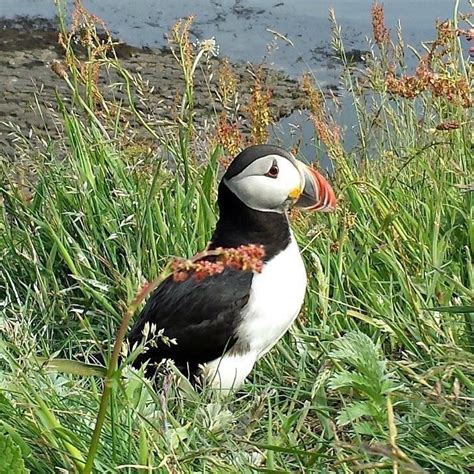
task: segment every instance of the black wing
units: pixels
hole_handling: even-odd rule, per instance
[[[173,359],[179,369],[188,374],[196,372],[198,365],[218,358],[236,343],[236,329],[240,320],[241,310],[248,302],[253,273],[226,269],[223,273],[208,277],[200,281],[192,277],[182,282],[175,282],[170,276],[154,291],[129,334],[128,339],[132,347],[135,342],[143,340],[142,331],[146,323],[156,324],[156,331],[163,329],[166,337],[176,339],[177,344],[166,345],[161,338],[155,338],[156,347],[147,346],[148,350],[137,358],[133,365],[140,366],[147,360],[158,362],[166,358]]]

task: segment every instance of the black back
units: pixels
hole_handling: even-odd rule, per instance
[[[236,344],[236,330],[240,320],[241,311],[248,301],[252,276],[252,272],[243,272],[227,269],[221,274],[209,277],[200,281],[190,278],[183,282],[174,282],[170,276],[157,288],[148,301],[138,320],[130,332],[128,338],[131,345],[141,340],[143,328],[146,322],[155,323],[158,330],[163,328],[165,337],[176,339],[177,344],[165,344],[161,338],[155,338],[156,346],[148,344],[148,350],[139,356],[133,365],[140,366],[147,360],[158,362],[166,358],[173,359],[178,368],[186,375],[197,373],[198,365],[218,358]],[[155,369],[151,366],[147,374],[152,375]]]

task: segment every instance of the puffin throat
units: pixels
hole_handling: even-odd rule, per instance
[[[231,248],[249,244],[264,245],[265,255],[264,261],[268,261],[287,247],[291,239],[289,223],[286,213],[256,211],[247,206],[234,194],[230,190],[222,180],[219,186],[218,192],[219,218],[208,248],[213,249],[218,247]]]

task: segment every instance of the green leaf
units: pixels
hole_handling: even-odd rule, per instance
[[[338,390],[348,388],[353,388],[357,385],[358,386],[362,386],[366,384],[366,380],[361,375],[356,373],[352,373],[346,370],[342,370],[331,377],[328,383],[328,387],[332,390]]]
[[[353,403],[342,409],[340,413],[337,417],[337,422],[338,426],[344,426],[357,420],[363,417],[377,417],[378,413],[376,409],[373,404],[367,401],[359,401]]]
[[[362,421],[354,425],[354,431],[359,435],[365,435],[373,437],[377,437],[378,433],[370,423],[366,421]]]
[[[20,448],[13,442],[11,436],[4,434],[0,434],[0,457],[1,461],[0,466],[0,474],[22,474],[30,472],[25,467]]]
[[[45,358],[38,358],[38,361],[42,364],[44,369],[48,371],[58,372],[83,376],[93,376],[104,377],[106,373],[106,368],[99,366],[85,363],[68,359],[58,358],[49,359]]]
[[[336,342],[337,348],[330,353],[331,357],[347,363],[357,369],[358,371],[376,379],[381,378],[385,372],[385,361],[380,360],[379,350],[373,341],[364,333],[357,331],[352,331],[347,334]]]
[[[467,305],[463,306],[460,305],[456,306],[443,306],[437,307],[425,308],[426,310],[431,311],[451,313],[474,313],[474,306],[470,305]]]
[[[335,342],[336,348],[330,352],[330,357],[348,365],[353,369],[353,371],[341,370],[332,377],[329,384],[330,389],[352,388],[362,392],[371,398],[380,402],[380,396],[393,390],[394,385],[391,379],[391,374],[386,371],[386,362],[381,356],[380,351],[376,344],[365,334],[357,331],[353,331],[348,333],[340,339]]]
[[[21,452],[23,458],[28,458],[31,454],[31,449],[22,437],[13,426],[6,422],[0,419],[0,434],[9,435],[14,443],[20,448]]]

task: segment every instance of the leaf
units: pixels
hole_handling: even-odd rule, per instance
[[[394,334],[394,330],[384,321],[378,318],[374,318],[370,316],[354,310],[348,309],[347,311],[347,315],[358,319],[377,328],[378,328],[387,333]]]
[[[30,472],[25,467],[20,448],[13,442],[11,436],[4,434],[0,434],[0,457],[1,461],[0,466],[0,474],[22,474]]]
[[[0,405],[4,405],[8,407],[8,408],[12,408],[11,402],[0,392]],[[0,375],[2,375],[1,373]]]
[[[15,428],[6,422],[0,419],[0,434],[7,435],[11,437],[13,442],[20,448],[21,452],[23,458],[28,458],[31,454],[31,449]]]
[[[340,413],[337,417],[337,422],[338,426],[344,426],[357,420],[362,417],[372,417],[376,418],[379,414],[373,404],[369,402],[365,401],[359,401],[353,403],[342,409]]]
[[[464,306],[461,305],[457,306],[443,306],[437,307],[425,308],[427,311],[453,313],[474,313],[474,306],[466,305]]]
[[[188,423],[187,425],[168,430],[166,434],[169,445],[171,450],[176,450],[181,443],[188,438],[188,428],[191,426]]]
[[[342,368],[331,377],[328,385],[331,390],[351,389],[366,396],[378,405],[385,405],[384,396],[395,389],[395,383],[393,379],[393,374],[387,372],[386,362],[383,358],[377,345],[365,334],[357,331],[353,331],[348,333],[337,341],[335,341],[336,349],[330,352],[331,357],[350,367]]]
[[[364,333],[357,331],[353,331],[348,333],[342,338],[336,342],[337,348],[330,353],[330,357],[338,359],[351,365],[359,371],[375,378],[380,378],[385,373],[385,362],[380,360],[379,352],[377,347],[373,341]]]
[[[354,429],[355,432],[360,435],[365,435],[377,438],[378,436],[378,432],[368,421],[364,421],[359,423],[355,424]]]
[[[382,385],[386,391],[391,389],[391,376],[386,369],[386,361],[382,359],[378,348],[374,342],[364,333],[357,331],[353,331],[348,333],[340,339],[335,342],[337,348],[329,353],[331,357],[347,364],[355,369],[356,373],[350,373],[346,371],[342,371],[331,380],[334,387],[349,387],[353,385],[358,385],[357,389],[360,390],[363,386],[363,391],[372,396],[376,396],[383,393]]]
[[[51,359],[45,358],[37,358],[46,370],[51,371],[64,373],[85,376],[93,376],[104,377],[106,374],[106,369],[100,366],[62,358]]]
[[[346,370],[342,370],[331,377],[328,383],[328,387],[332,390],[339,390],[345,388],[355,388],[356,384],[358,386],[366,384],[366,380],[359,374],[350,372]]]

